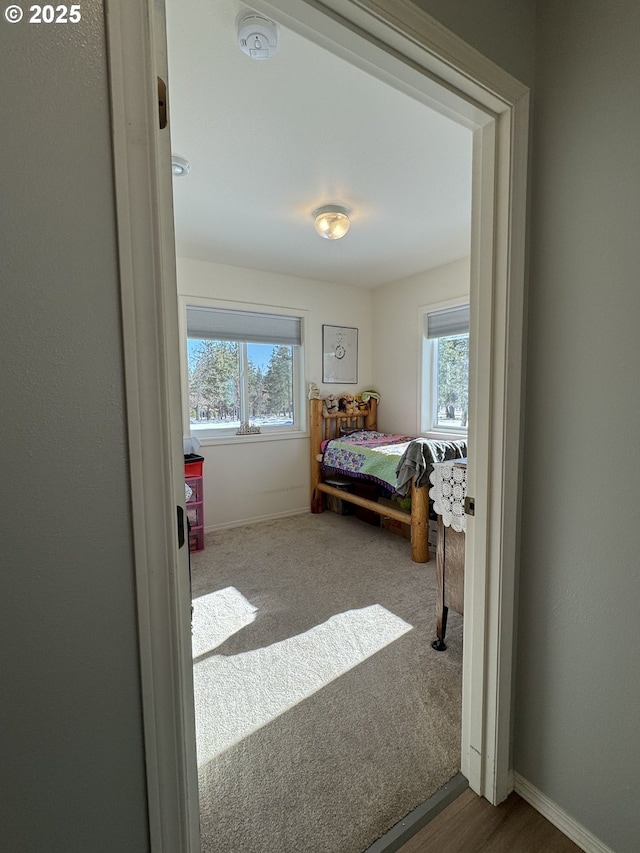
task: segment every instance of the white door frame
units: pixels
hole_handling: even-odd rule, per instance
[[[470,435],[469,492],[476,498],[476,516],[468,522],[465,603],[461,768],[474,791],[497,804],[513,789],[510,750],[515,571],[519,494],[528,119],[528,90],[406,0],[325,0],[254,0],[250,6],[334,51],[474,131],[471,285],[471,347],[470,408],[475,414]],[[142,685],[151,840],[153,852],[198,851],[198,802],[189,618],[189,596],[185,549],[178,551],[175,524],[176,504],[184,505],[178,345],[178,318],[171,200],[169,132],[158,130],[156,76],[167,77],[163,0],[106,0],[122,299]]]

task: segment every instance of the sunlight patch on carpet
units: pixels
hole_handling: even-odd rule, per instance
[[[194,666],[194,683],[198,766],[202,767],[214,757],[280,715],[411,630],[412,626],[379,604],[336,615],[306,632],[266,647],[231,656],[213,655],[196,662]],[[197,631],[202,647],[208,645],[203,636],[207,629],[198,624],[198,613],[194,611],[194,639]]]
[[[194,660],[218,647],[230,637],[255,620],[257,609],[235,587],[228,587],[197,598],[193,599],[193,612],[192,651]]]

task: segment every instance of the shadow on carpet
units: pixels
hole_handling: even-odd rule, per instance
[[[194,635],[194,676],[203,853],[360,853],[419,804],[428,798],[459,771],[461,708],[462,618],[450,612],[445,653],[434,652],[429,645],[435,633],[435,561],[419,565],[411,562],[408,541],[355,519],[325,514],[297,516],[208,534],[205,552],[193,555]]]

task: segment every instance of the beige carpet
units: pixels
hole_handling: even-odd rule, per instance
[[[462,618],[450,612],[446,653],[435,653],[429,645],[435,634],[435,562],[420,566],[410,560],[408,541],[352,518],[325,513],[304,515],[208,534],[204,553],[192,555],[194,610],[194,673],[203,853],[360,853],[459,771],[462,640]]]

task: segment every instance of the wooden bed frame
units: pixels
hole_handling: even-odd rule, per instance
[[[377,401],[373,398],[355,414],[348,415],[344,412],[323,415],[323,399],[311,399],[309,408],[311,441],[311,512],[316,513],[324,512],[323,493],[332,496],[411,526],[411,555],[414,562],[425,563],[430,559],[428,538],[429,526],[429,485],[424,485],[418,488],[412,479],[411,486],[411,512],[381,504],[342,490],[324,482],[321,464],[322,457],[321,448],[322,442],[338,437],[342,427],[353,428],[377,429]]]

